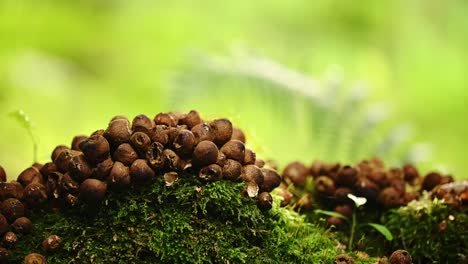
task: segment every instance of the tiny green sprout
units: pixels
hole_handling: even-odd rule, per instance
[[[391,233],[388,228],[383,225],[378,224],[374,223],[366,223],[358,225],[357,220],[357,216],[356,211],[358,210],[353,210],[352,218],[351,220],[347,217],[337,212],[317,209],[315,212],[321,214],[340,218],[351,224],[351,228],[350,233],[348,244],[348,249],[353,249],[353,243],[356,231],[359,227],[368,226],[372,227],[380,233],[389,241],[393,240],[393,237]],[[354,201],[356,209],[358,208],[367,203],[367,199],[364,197],[358,197],[352,194],[348,194],[347,197]]]
[[[29,116],[27,116],[23,110],[16,110],[18,111],[11,112],[9,115],[13,118],[24,128],[25,128],[33,144],[33,163],[37,163],[37,155],[38,145],[35,137],[33,133],[32,128],[33,127],[31,122]]]
[[[349,219],[345,216],[344,215],[337,212],[324,210],[318,209],[316,209],[315,212],[318,213],[334,217],[340,218],[346,221],[349,221]]]
[[[350,193],[346,195],[348,196],[347,197],[354,201],[354,202],[356,206],[356,208],[357,208],[363,205],[367,202],[367,199],[364,197],[358,197]]]

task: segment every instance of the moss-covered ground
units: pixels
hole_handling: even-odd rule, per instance
[[[168,188],[161,177],[146,186],[136,186],[124,191],[110,191],[97,211],[84,205],[58,212],[31,212],[30,216],[34,224],[33,233],[26,235],[18,235],[19,243],[12,251],[11,263],[20,263],[29,252],[44,253],[49,263],[332,263],[335,256],[341,253],[338,241],[346,242],[348,229],[333,231],[326,228],[325,220],[314,214],[301,215],[288,208],[280,208],[276,196],[274,208],[268,212],[257,209],[256,200],[242,196],[243,184],[224,181],[203,184],[194,177],[185,176]],[[437,200],[424,199],[384,214],[380,221],[392,231],[395,238],[390,243],[371,231],[359,236],[355,250],[365,251],[372,256],[389,255],[393,249],[404,248],[412,254],[414,263],[466,263],[468,254],[468,215],[466,211],[453,208]],[[42,240],[53,233],[63,238],[63,248],[54,253],[45,253],[41,247]],[[376,258],[359,258],[356,253],[351,253],[357,263],[376,263]]]
[[[242,197],[243,184],[225,181],[203,184],[193,177],[184,177],[170,187],[166,187],[161,177],[150,185],[134,187],[129,190],[109,193],[97,212],[84,205],[58,213],[46,212],[33,212],[31,218],[34,224],[34,230],[32,234],[20,236],[18,245],[12,252],[13,263],[19,263],[28,252],[36,252],[46,255],[49,263],[330,263],[338,253],[337,243],[332,234],[322,227],[304,222],[304,218],[289,210],[275,206],[271,211],[262,211],[257,208],[255,199]],[[41,241],[50,234],[56,234],[62,237],[64,242],[63,248],[55,253],[45,253],[41,247]]]
[[[397,235],[396,239],[392,241],[392,248],[405,248],[411,253],[414,263],[468,263],[468,208],[457,208],[446,204],[443,200],[431,199],[427,195],[418,201],[413,201],[407,206],[392,210],[383,219],[388,228]]]

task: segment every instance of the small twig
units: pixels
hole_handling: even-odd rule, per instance
[[[400,227],[401,236],[402,244],[404,249],[407,250],[406,242],[405,242],[403,229],[401,228]]]
[[[303,222],[304,221],[301,221],[296,230],[295,235],[294,237],[297,238],[298,233],[302,226]]]
[[[352,249],[355,232],[356,224],[356,210],[353,210],[352,221],[352,223],[350,237],[348,245],[348,249]]]

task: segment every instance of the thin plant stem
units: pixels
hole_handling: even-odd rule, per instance
[[[348,249],[352,249],[355,232],[356,224],[356,213],[354,209],[352,217],[352,223],[350,237],[348,245]]]
[[[37,163],[37,161],[38,145],[32,129],[32,125],[30,120],[28,116],[22,110],[18,110],[10,113],[10,116],[14,118],[27,132],[32,142],[33,146],[33,163]]]
[[[29,128],[27,128],[28,133],[32,141],[33,145],[33,163],[37,163],[37,158],[38,146],[34,136],[31,129]]]

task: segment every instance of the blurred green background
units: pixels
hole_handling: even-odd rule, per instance
[[[275,159],[282,165],[295,159],[310,162],[316,158],[346,162],[371,157],[383,142],[383,156],[392,166],[408,160],[408,154],[428,156],[422,142],[431,143],[431,156],[419,160],[422,169],[440,168],[454,174],[457,179],[466,179],[467,164],[464,151],[468,145],[468,128],[466,124],[468,91],[468,2],[463,0],[445,1],[428,0],[360,1],[320,0],[286,1],[126,1],[84,0],[78,1],[46,0],[42,1],[1,0],[0,7],[0,161],[12,179],[32,161],[32,145],[27,133],[7,114],[21,108],[31,117],[39,144],[38,158],[45,163],[56,144],[69,144],[75,134],[88,134],[99,128],[104,128],[111,117],[117,114],[132,116],[142,113],[152,116],[161,111],[185,111],[197,108],[205,118],[227,116],[248,133],[248,143],[261,157]],[[230,58],[234,47],[252,52],[300,75],[318,81],[327,97],[328,107],[317,107],[317,102],[288,88],[288,84],[276,85],[240,74],[221,74],[206,69],[204,60],[218,55]],[[382,101],[386,104],[379,109],[391,112],[391,118],[366,132],[365,120],[374,114],[371,106]],[[359,97],[350,88],[357,82],[366,83],[368,96],[354,104],[343,105],[347,98]],[[392,128],[409,123],[413,131],[407,138],[408,131],[392,132]]]

